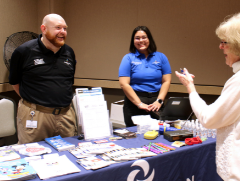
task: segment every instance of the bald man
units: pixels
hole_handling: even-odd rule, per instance
[[[74,77],[76,61],[74,52],[71,47],[65,44],[67,33],[67,26],[65,20],[60,15],[54,14],[49,14],[44,17],[41,27],[42,34],[39,35],[38,39],[31,40],[23,44],[16,49],[12,55],[10,69],[9,81],[18,95],[21,97],[18,108],[17,119],[18,139],[20,144],[41,141],[48,137],[60,135],[63,137],[68,137],[76,135],[76,117],[74,111],[70,105],[72,100],[72,86],[74,82]]]

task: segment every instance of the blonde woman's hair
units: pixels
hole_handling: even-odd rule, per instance
[[[220,24],[218,28],[216,29],[216,33],[218,37],[222,40],[226,41],[229,44],[230,50],[232,53],[240,57],[240,13],[238,13],[226,18],[226,20]]]

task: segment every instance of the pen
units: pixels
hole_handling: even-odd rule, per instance
[[[182,68],[180,68],[181,73],[183,74],[184,73]]]
[[[150,150],[152,142],[151,144],[151,142],[149,143],[148,152]]]
[[[163,147],[171,150],[175,150],[176,148],[173,147],[162,143],[155,143],[155,144]]]
[[[159,154],[160,152],[152,148],[149,149],[149,150],[154,153]],[[147,146],[143,146],[143,148],[148,149],[148,147]]]
[[[180,68],[181,73],[184,75],[185,75],[183,70],[184,69]]]

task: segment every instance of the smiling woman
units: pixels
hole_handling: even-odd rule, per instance
[[[157,48],[154,41],[152,36],[149,30],[146,26],[139,26],[134,29],[132,34],[130,46],[130,53],[124,56],[122,60],[121,64],[119,68],[119,79],[120,85],[123,90],[125,94],[125,98],[123,110],[124,114],[124,120],[127,127],[134,126],[132,121],[131,116],[139,115],[143,115],[150,114],[153,118],[160,119],[154,112],[159,110],[162,106],[164,100],[169,88],[171,80],[171,68],[167,58],[163,53],[157,52]]]
[[[146,59],[148,55],[149,40],[146,33],[143,31],[137,31],[137,32],[134,37],[134,45],[139,52],[145,55]]]

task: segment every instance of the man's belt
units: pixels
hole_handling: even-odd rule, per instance
[[[62,107],[54,108],[42,106],[37,104],[31,103],[25,100],[23,100],[23,104],[31,108],[31,104],[32,104],[36,105],[36,110],[41,112],[46,113],[57,115],[62,114],[66,114],[67,110],[68,111],[70,107],[70,105],[66,107]]]
[[[141,92],[135,91],[135,93],[139,96],[151,98],[152,97],[157,97],[159,95],[159,91],[157,92]]]

